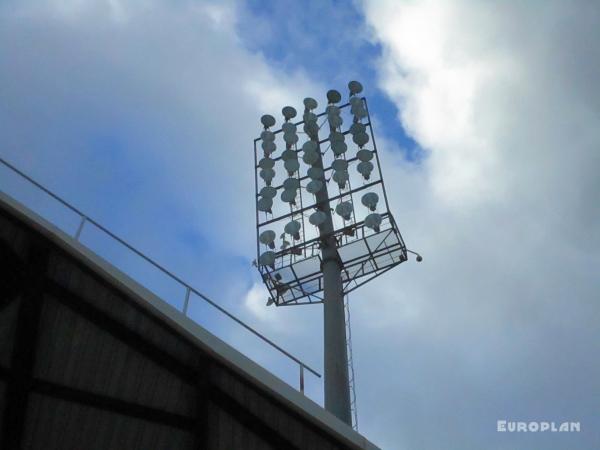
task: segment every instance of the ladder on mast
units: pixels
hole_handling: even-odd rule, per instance
[[[351,411],[353,422],[353,429],[358,431],[358,423],[356,399],[355,384],[355,376],[353,360],[351,326],[349,300],[349,295],[346,295],[344,303],[346,314],[347,353],[348,361],[349,383],[351,400],[350,401]]]

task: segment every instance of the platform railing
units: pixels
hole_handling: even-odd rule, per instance
[[[185,295],[181,312],[187,317],[192,318],[187,315],[189,305],[190,297],[192,293],[210,305],[230,319],[291,360],[298,365],[299,371],[299,390],[304,394],[304,369],[321,379],[321,374],[260,333],[214,301],[200,292],[188,283],[145,254],[138,250],[121,238],[71,204],[60,197],[2,158],[0,158],[0,162],[12,171],[79,216],[80,221],[76,231],[73,235],[74,239],[81,243],[80,238],[85,226],[90,224],[97,228],[135,254],[159,270],[180,285],[185,288]]]

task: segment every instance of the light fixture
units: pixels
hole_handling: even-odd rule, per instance
[[[380,232],[380,225],[382,221],[381,215],[377,213],[370,213],[365,219],[365,226],[372,229],[376,232]]]
[[[287,171],[289,176],[292,176],[295,172],[299,170],[299,163],[297,159],[292,159],[284,161],[284,166]]]
[[[351,112],[354,116],[356,121],[358,121],[363,118],[367,116],[367,112],[365,108],[362,100],[358,97],[352,97],[350,100],[351,108]]]
[[[329,90],[326,95],[329,103],[333,104],[337,103],[341,101],[341,94],[336,90]]]
[[[302,146],[302,150],[306,152],[307,151],[317,151],[318,147],[317,143],[315,141],[309,140],[310,141],[306,141]]]
[[[312,179],[313,180],[319,180],[323,179],[324,173],[322,169],[318,167],[310,167],[307,172],[308,177]]]
[[[275,162],[274,160],[267,157],[263,158],[259,161],[259,167],[262,169],[272,169],[274,166]]]
[[[357,108],[354,113],[355,118],[359,120],[364,118],[368,115],[366,109],[365,110],[362,106],[361,108]]]
[[[335,171],[332,178],[338,185],[340,189],[344,189],[349,178],[349,173],[345,170]]]
[[[335,156],[340,156],[346,152],[347,150],[347,145],[342,141],[333,141],[331,144],[331,148]]]
[[[295,117],[296,117],[297,113],[296,109],[290,106],[287,106],[282,109],[282,113],[286,121],[287,121]]]
[[[285,190],[295,190],[299,188],[300,186],[300,181],[296,178],[288,178],[283,182],[283,186]]]
[[[365,180],[369,180],[371,172],[372,172],[374,167],[372,163],[368,161],[362,161],[364,162],[360,162],[357,166],[357,171],[362,175]]]
[[[300,235],[301,223],[296,220],[292,220],[285,225],[284,229],[285,233],[286,233],[292,236],[294,240],[298,240],[300,239]]]
[[[317,120],[313,121],[305,121],[304,128],[303,126],[304,131],[308,136],[312,138],[316,136],[318,136],[319,127],[316,121]]]
[[[330,142],[334,142],[336,141],[340,142],[344,142],[345,138],[344,134],[337,131],[331,131],[329,138]]]
[[[313,98],[308,97],[303,100],[303,103],[306,109],[310,110],[309,111],[317,108],[318,106],[318,102]]]
[[[328,119],[330,126],[337,129],[338,128],[343,124],[343,120],[341,116],[330,116]]]
[[[357,81],[350,81],[348,84],[349,91],[351,96],[356,95],[361,93],[363,89],[363,87],[361,83]]]
[[[272,251],[267,251],[260,255],[258,262],[261,266],[268,266],[272,268],[274,271],[275,265],[274,267],[275,259],[275,253]]]
[[[348,169],[348,161],[343,159],[337,159],[333,161],[331,166],[334,171],[344,171]]]
[[[264,157],[269,157],[276,149],[276,144],[272,141],[264,141],[260,144],[264,152]]]
[[[261,189],[260,194],[262,197],[271,198],[271,199],[275,197],[277,193],[277,189],[273,187],[269,186],[266,186]]]
[[[260,177],[264,180],[268,187],[269,186],[270,186],[274,177],[275,177],[275,171],[272,169],[262,169],[259,173]]]
[[[423,261],[423,257],[418,253],[414,251],[407,249],[407,252],[411,253],[415,255],[416,255],[416,260],[417,262],[421,262]]]
[[[315,195],[323,188],[323,182],[317,179],[311,181],[307,184],[306,189],[309,193],[311,193]]]
[[[304,115],[304,120],[307,122],[312,122],[316,123],[318,121],[318,117],[316,114],[309,111],[306,111]]]
[[[373,152],[369,150],[365,149],[362,149],[357,152],[357,157],[360,161],[365,162],[371,161],[373,157]]]
[[[290,122],[286,122],[282,125],[282,129],[284,133],[296,133],[297,131],[297,127],[294,123]]]
[[[272,230],[266,230],[260,234],[259,239],[260,242],[266,245],[271,249],[275,248],[274,240],[276,236],[275,232]]]
[[[267,115],[263,115],[260,120],[265,129],[271,127],[275,125],[276,121],[274,117],[270,115],[266,114]]]
[[[283,138],[285,139],[284,140],[288,146],[295,144],[298,142],[298,135],[294,132],[290,132],[292,133],[284,133]]]
[[[318,226],[325,222],[326,218],[327,220],[327,215],[322,211],[318,210],[316,211],[310,215],[309,220],[310,223],[316,226]]]
[[[361,199],[362,204],[367,207],[372,211],[375,211],[379,198],[377,194],[372,192],[363,195]]]
[[[359,132],[353,136],[353,140],[358,146],[362,148],[369,140],[369,135],[365,132]]]
[[[340,108],[332,104],[326,107],[326,112],[328,116],[339,116],[341,113]]]
[[[366,126],[363,124],[359,122],[356,122],[352,124],[349,130],[350,132],[353,136],[359,133],[367,131],[366,130]]]
[[[259,211],[262,211],[268,213],[272,213],[273,199],[268,197],[261,197],[257,202],[257,207]]]
[[[339,128],[343,123],[343,120],[340,114],[340,110],[337,106],[333,105],[329,105],[326,110],[328,118],[328,121],[331,127],[335,129]]]
[[[282,201],[290,204],[295,205],[296,195],[297,197],[297,192],[294,188],[293,190],[286,190],[282,191],[281,198]]]
[[[261,132],[261,139],[266,142],[273,142],[275,139],[275,135],[272,131],[266,130],[265,130]]]
[[[305,133],[312,139],[318,138],[319,127],[317,122],[317,118],[316,114],[310,112],[317,107],[318,103],[314,99],[310,98],[305,98],[304,100],[305,110],[303,116],[305,122],[303,128]]]
[[[336,207],[336,213],[342,217],[345,221],[347,221],[351,219],[353,210],[352,203],[348,201],[344,202],[340,202]]]
[[[319,155],[317,151],[305,151],[303,157],[303,161],[307,164],[312,166],[313,165],[319,160]]]
[[[349,100],[350,106],[351,104],[351,109],[353,108],[355,109],[362,106],[362,99],[359,97],[351,97]]]
[[[294,150],[288,149],[284,151],[283,151],[281,155],[281,158],[285,161],[289,160],[293,160],[297,159],[297,154]]]

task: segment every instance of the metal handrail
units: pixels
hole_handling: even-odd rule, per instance
[[[300,391],[304,394],[304,369],[306,369],[317,377],[321,379],[321,374],[285,350],[241,320],[221,306],[200,292],[192,286],[152,259],[141,252],[100,224],[69,203],[58,196],[26,174],[2,158],[0,156],[0,162],[10,169],[79,216],[81,221],[73,237],[76,241],[80,242],[80,236],[86,224],[90,223],[162,272],[185,288],[186,291],[182,313],[187,317],[190,294],[193,293],[238,324],[281,353],[299,365],[300,375]]]

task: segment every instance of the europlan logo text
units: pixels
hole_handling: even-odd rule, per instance
[[[562,422],[558,427],[556,422],[536,421],[531,421],[527,422],[521,421],[517,421],[497,420],[497,432],[529,432],[533,433],[544,432],[580,432],[581,427],[579,422]]]

